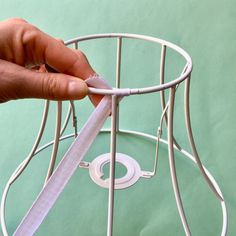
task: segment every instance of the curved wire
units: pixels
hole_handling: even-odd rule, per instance
[[[45,129],[47,119],[48,115],[49,108],[50,102],[51,101],[47,100],[46,99],[45,104],[42,119],[38,135],[32,149],[31,149],[30,153],[25,161],[22,166],[15,175],[16,176],[11,179],[11,182],[14,182],[24,170],[26,168],[33,157],[36,150],[41,140],[43,133]]]
[[[217,191],[222,197],[223,200],[219,200],[221,205],[222,213],[222,223],[221,236],[225,236],[227,235],[228,221],[228,217],[226,204],[222,193],[219,186],[211,173],[207,169],[202,163],[202,166],[209,180]],[[137,131],[126,130],[124,129],[120,129],[119,132],[122,133],[127,134],[140,136],[154,141],[157,141],[157,137],[153,135],[152,135]],[[178,151],[186,157],[190,159],[195,164],[198,166],[197,162],[194,156],[185,150],[183,149],[179,150],[174,144],[174,148],[177,152]],[[168,141],[163,139],[160,139],[160,142],[168,146]],[[108,129],[104,129],[100,132],[110,132],[110,130]]]
[[[82,41],[101,38],[128,38],[144,40],[162,45],[165,45],[173,50],[177,52],[185,58],[186,62],[186,68],[185,72],[180,75],[179,77],[174,79],[169,82],[162,84],[149,87],[141,88],[136,88],[128,89],[130,88],[119,89],[115,89],[111,90],[109,89],[89,88],[89,92],[92,93],[104,95],[116,95],[121,96],[125,94],[129,95],[132,94],[140,94],[156,92],[170,88],[180,83],[186,79],[187,79],[192,70],[192,60],[188,53],[184,50],[178,46],[174,44],[164,40],[157,38],[149,36],[133,34],[123,33],[111,33],[107,34],[97,34],[74,38],[65,42],[66,45],[74,44]]]
[[[54,140],[53,148],[50,160],[50,165],[49,163],[48,171],[46,176],[44,185],[46,184],[48,180],[51,176],[53,172],[55,165],[57,155],[58,151],[59,144],[59,140],[61,132],[61,128],[62,112],[62,103],[63,102],[59,101],[57,103],[57,109],[56,122],[56,126]]]
[[[47,100],[45,102],[43,114],[41,123],[37,137],[33,146],[28,156],[17,168],[13,173],[9,179],[4,189],[1,201],[1,206],[0,215],[1,225],[4,236],[8,236],[5,219],[5,214],[6,198],[10,187],[16,180],[21,174],[25,169],[34,156],[42,137],[45,127],[48,115],[49,108],[50,102],[51,101]]]
[[[166,52],[166,45],[162,45],[161,51],[160,62],[160,84],[164,84],[165,80],[165,70]],[[162,110],[163,112],[166,106],[165,97],[165,90],[161,90],[160,92],[161,104]],[[174,144],[179,148],[177,149],[181,149],[180,145],[177,142],[174,136],[173,138],[173,140]],[[168,118],[166,112],[164,117],[166,126],[168,129],[167,124],[168,126]],[[181,74],[184,74],[187,68],[187,66],[186,64]],[[177,87],[176,88],[177,90]]]
[[[225,202],[223,197],[223,201],[220,201],[221,205],[222,213],[222,223],[221,236],[226,236],[227,232],[228,221],[228,217],[227,210]],[[119,132],[121,134],[125,134],[143,137],[147,139],[152,141],[157,142],[157,137],[153,135],[137,131],[122,129],[120,129]],[[2,231],[4,232],[3,236],[8,236],[4,217],[2,217],[3,212],[2,209],[4,209],[2,206],[3,205],[3,201],[5,202],[10,186],[9,184],[10,180],[9,180],[4,190],[2,199],[1,204],[1,220]],[[217,191],[223,196],[219,186],[213,176],[207,169],[204,165],[202,165],[204,169],[205,172]],[[188,158],[189,159],[194,163],[197,165],[197,163],[194,156],[185,150],[183,149],[180,150],[174,145],[175,150],[180,152],[183,156]],[[54,140],[53,140],[42,146],[36,150],[34,155],[38,154],[50,146],[54,144]],[[63,136],[59,138],[61,142],[62,141],[74,137],[74,133]],[[21,166],[24,162],[25,162],[26,158],[15,170],[10,178],[14,177],[15,174]],[[161,138],[160,137],[160,142],[168,146],[168,141]],[[103,129],[102,128],[101,133],[106,133],[112,131],[109,129]]]
[[[174,155],[174,147],[173,128],[173,120],[174,108],[175,92],[175,88],[171,88],[170,90],[169,101],[168,120],[168,146],[169,158],[169,162],[171,177],[174,193],[178,210],[186,236],[190,236],[191,234],[189,226],[187,220],[184,210],[182,201],[178,184],[178,181],[176,171]]]
[[[175,171],[173,149],[176,149],[182,153],[197,164],[210,187],[216,194],[221,202],[223,217],[222,235],[225,235],[227,230],[227,211],[223,196],[219,187],[213,177],[202,164],[199,158],[195,145],[192,133],[189,112],[189,86],[190,74],[192,70],[192,61],[189,55],[181,48],[176,45],[166,41],[152,37],[142,35],[128,34],[122,34],[108,34],[92,35],[76,38],[66,42],[66,44],[74,43],[77,48],[79,40],[80,41],[98,38],[114,37],[119,39],[121,41],[122,38],[131,38],[140,39],[161,44],[162,48],[169,47],[181,54],[187,61],[184,71],[179,77],[169,82],[154,86],[144,88],[124,89],[117,88],[112,90],[93,88],[89,88],[90,93],[117,95],[125,95],[150,93],[164,90],[169,88],[171,89],[170,98],[170,104],[166,104],[163,108],[169,107],[168,132],[168,142],[159,137],[159,141],[168,145],[169,151],[169,157],[171,172],[173,186],[177,204],[182,222],[187,236],[191,234],[185,217],[178,187],[177,178]],[[59,142],[60,141],[73,136],[73,135],[62,136],[67,125],[72,111],[73,113],[73,123],[74,121],[75,113],[74,104],[71,103],[71,106],[68,111],[68,114],[62,129],[61,128],[61,120],[57,122],[57,126],[54,140],[46,144],[38,149],[38,146],[45,127],[42,128],[42,123],[39,134],[42,130],[41,136],[39,135],[28,157],[19,165],[10,178],[5,187],[1,203],[1,223],[4,235],[7,235],[7,230],[5,222],[5,212],[6,198],[11,185],[20,175],[24,170],[34,155],[38,153],[53,144],[53,149],[47,179],[53,170],[55,164],[55,160],[58,148]],[[186,126],[190,143],[192,149],[193,155],[191,155],[176,145],[174,145],[175,141],[173,135],[173,120],[174,90],[173,86],[177,86],[184,80],[186,81],[185,94],[185,114]],[[132,131],[118,130],[121,132],[139,135],[150,138],[157,141],[158,137],[151,136],[140,132]],[[57,119],[61,119],[59,114],[61,111],[58,103],[58,112]],[[77,126],[75,126],[75,135],[77,135]],[[46,114],[45,123],[48,115]],[[44,111],[44,114],[49,112]],[[165,115],[164,109],[163,111]]]
[[[65,120],[63,124],[60,132],[60,136],[62,136],[65,131],[66,128],[68,124],[71,114],[72,110],[70,105],[69,104],[67,114]]]
[[[20,163],[20,164],[10,177],[4,189],[2,196],[0,209],[0,218],[2,231],[4,236],[8,236],[8,234],[5,220],[5,216],[6,200],[10,187],[17,179],[20,176],[34,156],[38,154],[38,153],[51,145],[55,145],[55,141],[56,139],[52,141],[38,149],[37,149],[42,137],[43,133],[45,129],[49,109],[50,101],[46,99],[42,118],[42,119],[39,131],[35,142],[27,158]],[[68,124],[70,116],[71,116],[71,110],[73,113],[73,117],[75,117],[75,110],[74,105],[72,100],[70,104],[66,117],[65,121],[61,130],[60,131],[60,137],[61,137],[65,130]],[[65,135],[64,137],[59,139],[62,140],[69,137]],[[60,104],[58,113],[61,113]],[[61,114],[58,114],[58,119],[60,115]],[[77,133],[77,130],[74,132]],[[70,135],[69,135],[70,138],[72,136]]]
[[[51,156],[47,174],[46,176],[44,185],[45,185],[51,176],[55,167],[55,164],[57,156],[60,138],[63,134],[68,124],[71,115],[71,111],[73,114],[73,125],[75,129],[75,138],[77,135],[77,119],[75,113],[75,109],[73,101],[70,101],[70,105],[68,109],[67,115],[63,125],[61,129],[62,111],[62,103],[60,100],[57,104],[57,113],[55,135],[52,153]]]
[[[187,79],[185,83],[185,115],[186,127],[189,141],[190,145],[191,148],[197,164],[203,176],[211,189],[215,194],[219,200],[223,201],[223,198],[221,194],[217,190],[212,183],[205,172],[202,164],[197,151],[194,140],[191,126],[190,115],[189,103],[190,85],[190,79]]]
[[[76,113],[75,106],[73,101],[70,101],[70,104],[72,112],[72,121],[74,129],[74,136],[77,137],[78,133],[77,118]]]

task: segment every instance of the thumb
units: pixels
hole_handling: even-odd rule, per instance
[[[63,74],[38,72],[31,70],[25,68],[10,62],[5,61],[0,59],[0,103],[15,99],[26,98],[40,98],[52,100],[70,100],[81,99],[85,97],[88,93],[88,88],[85,82],[79,78],[68,75]]]
[[[40,98],[52,100],[75,100],[84,98],[88,93],[88,88],[85,82],[79,78],[64,74],[56,73],[46,73],[29,71],[29,72],[25,78],[25,87],[27,91],[23,92],[21,96],[36,98]]]

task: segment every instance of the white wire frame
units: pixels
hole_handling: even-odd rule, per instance
[[[190,80],[192,69],[192,59],[186,51],[174,44],[164,40],[153,37],[133,34],[115,33],[109,34],[98,34],[75,38],[66,42],[66,45],[73,45],[78,48],[78,42],[102,38],[115,38],[117,41],[117,54],[116,77],[116,87],[111,90],[94,88],[89,88],[89,93],[94,94],[108,95],[112,96],[112,120],[110,129],[101,131],[102,132],[110,132],[110,150],[111,154],[110,169],[110,179],[108,209],[107,236],[113,236],[114,200],[114,193],[116,146],[116,136],[118,132],[126,134],[131,134],[144,137],[148,139],[166,144],[168,147],[170,171],[173,189],[180,218],[184,229],[185,235],[192,235],[185,214],[178,183],[175,165],[174,150],[175,149],[194,162],[198,167],[209,186],[219,200],[221,205],[223,218],[221,236],[226,235],[228,222],[226,205],[221,191],[217,183],[214,178],[206,168],[202,165],[195,145],[191,127],[189,106]],[[149,87],[141,88],[120,88],[120,73],[121,63],[122,41],[125,38],[129,38],[143,40],[161,45],[160,66],[160,84]],[[159,137],[137,131],[129,130],[124,130],[119,128],[119,97],[137,94],[155,93],[160,91],[161,103],[163,111],[161,121],[161,125],[164,118],[168,135],[167,141]],[[58,102],[55,135],[54,140],[40,147],[38,147],[44,131],[48,115],[49,101],[46,101],[41,124],[37,138],[29,155],[17,168],[9,179],[7,183],[2,196],[0,213],[1,225],[4,236],[8,236],[5,218],[6,199],[11,186],[21,174],[35,155],[42,151],[53,144],[53,149],[47,175],[45,182],[49,178],[53,172],[59,144],[60,141],[77,135],[76,118],[73,102],[71,101],[65,121],[61,128],[61,123],[62,109],[61,102]],[[186,128],[190,145],[193,154],[191,154],[181,148],[176,141],[173,135],[173,111],[175,103],[175,94],[177,87],[185,80],[185,114]],[[168,47],[180,54],[187,61],[180,76],[166,83],[164,78],[166,50]],[[73,114],[73,123],[75,127],[75,134],[72,135],[62,136],[68,124],[72,112]],[[166,104],[165,97],[165,90],[170,89],[169,100]]]

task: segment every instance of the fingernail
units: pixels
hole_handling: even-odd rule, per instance
[[[88,93],[88,89],[87,85],[84,81],[80,80],[71,81],[69,82],[68,91],[70,98],[71,99],[81,99],[85,97]]]

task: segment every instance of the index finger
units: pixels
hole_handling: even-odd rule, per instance
[[[61,42],[50,36],[38,30],[37,34],[32,34],[32,37],[26,35],[24,42],[27,45],[26,50],[29,50],[34,54],[33,57],[35,59],[39,62],[44,63],[49,65],[57,71],[63,73],[78,77],[82,79],[85,79],[95,74],[95,72],[90,65],[86,57],[82,52],[78,50],[76,51],[67,47]]]

